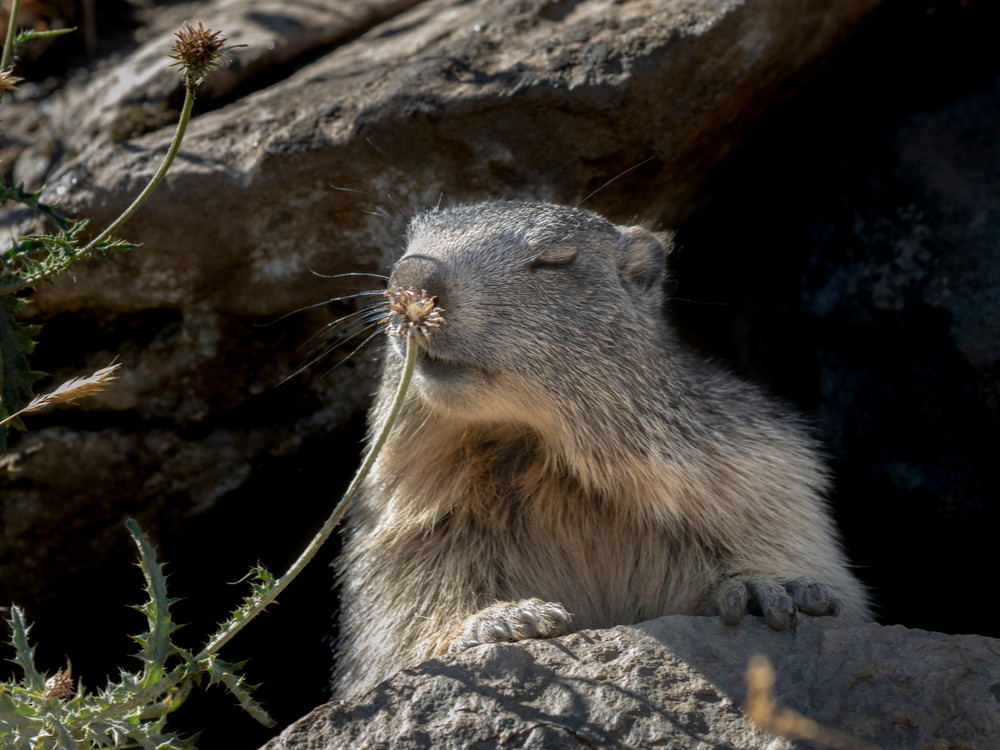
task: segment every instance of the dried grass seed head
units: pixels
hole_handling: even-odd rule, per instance
[[[402,339],[412,336],[421,343],[425,343],[435,336],[446,320],[442,315],[443,309],[436,305],[437,297],[429,295],[424,289],[418,295],[415,291],[399,288],[389,288],[384,295],[389,298],[389,315],[380,322],[387,323],[387,334]]]
[[[1,425],[22,415],[38,412],[52,405],[67,403],[73,403],[78,399],[98,394],[111,385],[118,377],[115,373],[120,366],[119,362],[113,361],[109,365],[98,370],[88,377],[70,379],[51,392],[37,396],[27,405],[15,413],[0,421]]]
[[[78,399],[94,395],[101,392],[111,385],[118,377],[116,372],[122,364],[114,361],[107,366],[98,370],[89,376],[81,378],[73,378],[67,381],[51,392],[40,396],[38,400],[43,400],[45,405],[74,402]]]

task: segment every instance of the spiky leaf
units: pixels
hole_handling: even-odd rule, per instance
[[[215,645],[228,634],[234,625],[241,623],[255,610],[276,585],[276,577],[260,564],[254,566],[243,580],[249,579],[251,586],[251,593],[244,600],[238,608],[232,612],[229,619],[224,623],[220,624],[219,628],[209,641],[209,646],[205,649],[213,654],[216,650]]]
[[[9,734],[17,732],[22,729],[37,724],[38,710],[22,695],[9,695],[8,685],[0,685],[0,741]]]
[[[234,664],[229,663],[215,657],[209,657],[201,665],[209,675],[211,684],[222,683],[237,699],[242,707],[264,726],[271,727],[276,724],[260,703],[252,697],[252,693],[256,686],[251,686],[245,682],[245,677],[236,673],[242,668],[245,662]]]
[[[44,203],[41,199],[42,191],[30,193],[21,186],[8,187],[0,181],[0,199],[21,203],[51,222],[55,230],[54,234],[38,234],[22,236],[15,240],[10,247],[0,253],[0,293],[11,293],[27,287],[35,286],[71,268],[81,253],[80,233],[89,223],[89,219],[71,220],[61,215],[53,204]],[[88,253],[131,250],[139,246],[125,241],[108,239],[88,248]]]
[[[60,750],[78,750],[79,745],[65,725],[56,717],[49,715],[46,723],[53,730],[53,734],[56,740],[56,747]]]
[[[178,626],[173,623],[170,616],[170,607],[177,600],[167,597],[166,579],[161,566],[157,561],[155,551],[146,536],[133,519],[128,519],[125,524],[139,551],[140,559],[139,565],[146,581],[146,590],[149,600],[144,604],[136,608],[146,615],[149,628],[149,632],[133,637],[141,646],[138,656],[144,662],[144,672],[141,682],[143,687],[151,686],[164,677],[167,661],[173,655],[183,653],[171,642],[171,636]]]
[[[69,229],[73,222],[59,214],[56,210],[54,205],[40,202],[42,191],[31,193],[24,190],[23,184],[16,187],[8,187],[0,180],[0,200],[7,200],[17,202],[27,206],[37,213],[50,219],[59,230],[64,231]]]
[[[11,609],[11,616],[8,622],[12,632],[10,644],[14,649],[15,655],[12,661],[19,665],[23,672],[23,680],[29,689],[40,693],[44,690],[44,678],[37,670],[34,663],[34,647],[30,646],[28,638],[30,627],[25,620],[23,610],[15,604]]]

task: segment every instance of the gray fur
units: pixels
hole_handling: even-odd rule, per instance
[[[506,640],[638,622],[667,614],[717,614],[735,625],[746,612],[762,614],[776,630],[794,625],[799,612],[867,619],[867,595],[849,571],[824,501],[829,479],[811,437],[795,418],[754,388],[687,352],[660,312],[670,241],[641,227],[619,227],[586,210],[543,204],[490,202],[427,212],[411,222],[406,253],[395,266],[389,285],[435,294],[448,322],[423,349],[402,414],[350,515],[347,545],[339,565],[343,602],[336,682],[338,697],[356,696],[395,672],[429,657],[489,640]],[[400,376],[405,343],[391,340],[371,425],[381,424]]]

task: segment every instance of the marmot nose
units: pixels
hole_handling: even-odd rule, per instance
[[[425,292],[428,296],[439,297],[445,294],[444,274],[441,260],[417,254],[406,254],[396,262],[389,280],[389,289],[396,288],[410,290],[418,294]]]

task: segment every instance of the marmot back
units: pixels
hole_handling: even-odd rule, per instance
[[[394,267],[389,286],[435,296],[448,322],[421,345],[415,375],[398,421],[350,514],[346,548],[338,566],[343,600],[336,678],[338,698],[358,695],[398,670],[448,650],[637,622],[669,614],[716,614],[736,625],[745,613],[762,615],[775,630],[794,625],[798,614],[868,618],[866,594],[849,571],[824,501],[828,478],[813,441],[795,418],[757,390],[687,352],[661,313],[669,240],[640,227],[619,227],[586,210],[538,203],[490,202],[431,211],[411,222],[406,252]],[[391,338],[371,425],[381,424],[399,379],[406,343]]]

